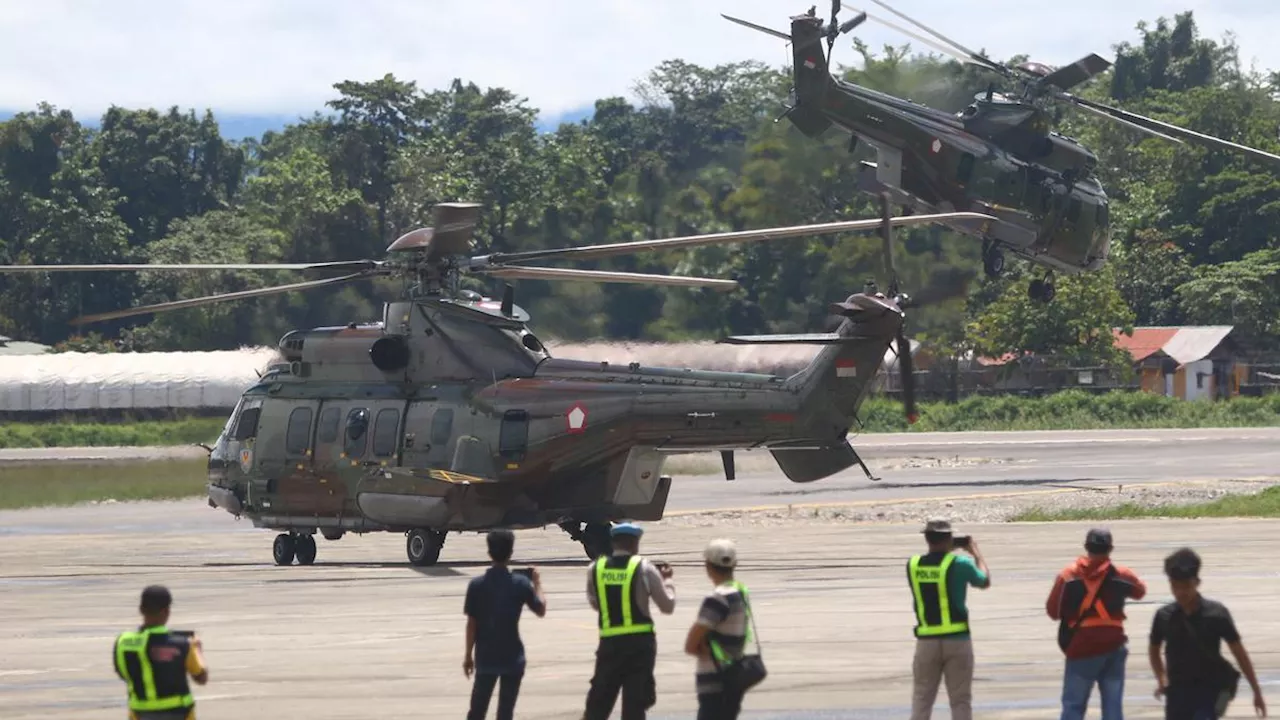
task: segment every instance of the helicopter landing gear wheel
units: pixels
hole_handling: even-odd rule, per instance
[[[589,559],[594,560],[603,555],[609,555],[612,547],[610,532],[611,526],[607,524],[600,524],[588,523],[582,532],[580,540]]]
[[[1051,302],[1057,294],[1054,285],[1052,276],[1047,276],[1043,279],[1032,280],[1027,291],[1030,299],[1045,303]]]
[[[299,535],[294,537],[296,558],[298,565],[310,565],[314,563],[317,553],[317,546],[313,535]]]
[[[276,564],[281,566],[290,565],[294,561],[297,548],[294,535],[283,533],[277,536],[273,544],[273,557]]]
[[[997,277],[1002,274],[1005,268],[1005,260],[1003,252],[993,244],[984,250],[983,257],[984,270],[987,276],[992,278]]]
[[[414,529],[407,534],[406,547],[407,556],[411,565],[419,567],[435,565],[438,560],[445,540],[445,532],[424,529]]]

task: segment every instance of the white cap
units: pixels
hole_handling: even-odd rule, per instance
[[[719,538],[711,541],[704,551],[704,558],[707,562],[720,568],[731,569],[736,566],[736,547],[732,540],[725,538]]]

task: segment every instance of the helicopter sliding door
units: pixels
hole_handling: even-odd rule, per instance
[[[402,464],[407,467],[422,468],[449,469],[452,455],[452,447],[455,436],[455,410],[451,405],[433,400],[409,402],[404,424]]]

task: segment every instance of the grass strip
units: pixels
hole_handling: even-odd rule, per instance
[[[62,506],[98,501],[158,500],[191,497],[204,493],[207,476],[206,460],[201,459],[114,463],[56,463],[33,465],[0,466],[0,509],[15,509],[50,506]]]
[[[1180,505],[1163,504],[1149,506],[1127,503],[1111,507],[1079,509],[1048,510],[1034,507],[1011,518],[1015,522],[1077,521],[1082,520],[1115,520],[1149,518],[1167,518],[1280,517],[1280,486],[1267,488],[1257,493],[1225,496],[1211,501]]]

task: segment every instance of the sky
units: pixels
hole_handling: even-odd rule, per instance
[[[632,96],[632,86],[661,61],[675,58],[706,65],[754,59],[778,66],[790,61],[784,42],[722,20],[721,12],[785,31],[790,15],[806,12],[812,1],[750,0],[297,0],[0,0],[0,117],[48,102],[90,122],[110,106],[212,109],[224,125],[224,136],[243,137],[315,112],[336,95],[332,84],[345,80],[374,80],[389,72],[427,89],[444,88],[455,76],[485,86],[507,87],[541,110],[542,126],[587,116],[597,97]],[[893,6],[970,48],[1000,60],[1021,52],[1047,64],[1064,64],[1093,51],[1112,59],[1116,42],[1137,40],[1136,23],[1193,9],[1202,35],[1217,39],[1234,31],[1244,63],[1280,70],[1280,45],[1272,37],[1280,26],[1280,3],[1273,0],[1088,0],[1040,4],[1009,0],[893,0]],[[869,20],[853,32],[873,47],[916,42]],[[867,0],[848,0],[840,19],[851,19],[859,8],[901,23]],[[857,58],[848,39],[837,42],[834,61],[853,65]],[[827,18],[831,5],[819,2],[818,14]]]

